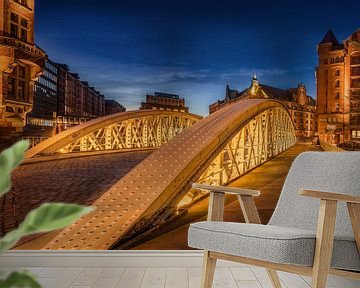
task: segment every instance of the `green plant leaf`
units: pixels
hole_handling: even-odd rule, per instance
[[[80,217],[93,211],[93,207],[88,207],[75,204],[53,203],[45,203],[38,208],[30,212],[20,226],[22,230],[28,233],[32,233],[45,232],[60,229],[71,224]]]
[[[41,286],[32,275],[26,272],[13,272],[4,280],[0,280],[0,288],[12,288],[10,287],[17,288],[41,288]]]
[[[18,228],[6,234],[0,241],[0,251],[2,251],[11,248],[21,237],[32,234],[51,231],[61,229],[71,224],[80,217],[93,211],[93,207],[88,207],[75,204],[53,203],[46,203],[34,210],[32,210]]]
[[[20,164],[24,157],[24,152],[28,149],[29,145],[28,141],[23,140],[18,142],[9,148],[3,151],[0,155],[0,197],[10,191],[11,185],[11,179],[10,175],[13,169],[17,167]]]
[[[8,233],[2,238],[0,240],[0,252],[5,251],[3,250],[9,249],[16,244],[17,241],[20,240],[21,237],[27,235],[20,230],[22,229],[15,229]]]

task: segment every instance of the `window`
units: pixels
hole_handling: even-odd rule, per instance
[[[340,70],[338,68],[335,72],[335,76],[340,76]]]
[[[27,20],[23,18],[21,20],[21,26],[25,28],[28,28],[28,20]]]
[[[10,106],[6,106],[6,112],[10,113],[14,113],[15,112],[14,108]]]
[[[19,21],[19,16],[17,14],[13,13],[11,13],[11,21],[15,22],[16,23],[20,22]]]
[[[19,17],[17,14],[13,13],[11,13],[10,16],[10,31],[11,37],[19,38],[20,39],[25,42],[29,41],[28,40],[29,21],[27,19]]]
[[[11,37],[13,37],[18,38],[18,28],[17,28],[18,26],[12,23],[10,25],[10,31]]]
[[[358,138],[356,139],[360,138],[360,130],[352,130],[352,138]]]
[[[339,59],[340,60],[338,55],[335,59],[335,63],[339,63]]]
[[[338,80],[336,80],[335,85],[336,88],[339,88],[340,86],[340,81]]]
[[[340,92],[336,92],[335,99],[339,99],[340,97]]]
[[[14,71],[10,74],[8,82],[8,97],[14,99],[24,102],[28,102],[27,87],[27,74],[28,74],[26,66],[20,65],[20,64],[15,67]]]
[[[333,63],[334,63],[334,58],[332,57],[330,62]]]
[[[339,112],[340,108],[340,107],[339,103],[337,103],[335,104],[336,112]]]
[[[17,3],[26,7],[28,7],[27,2],[27,0],[15,0],[16,3],[17,1]]]

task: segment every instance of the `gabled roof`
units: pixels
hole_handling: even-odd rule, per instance
[[[336,37],[332,31],[330,30],[327,31],[327,32],[320,43],[319,44],[331,43],[336,45],[340,44],[339,43]]]
[[[293,99],[292,95],[289,90],[285,90],[278,88],[262,84],[260,84],[261,87],[270,98],[275,99],[287,101],[292,101]]]

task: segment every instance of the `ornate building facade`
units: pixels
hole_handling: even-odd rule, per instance
[[[297,88],[292,88],[285,90],[270,86],[260,84],[255,75],[254,75],[250,87],[240,92],[236,90],[230,89],[227,84],[225,98],[214,103],[209,106],[209,113],[211,114],[225,106],[237,101],[244,99],[273,99],[281,101],[286,105],[289,111],[295,127],[296,135],[299,139],[314,137],[317,128],[316,113],[316,101],[310,96],[306,95],[306,88],[304,84],[300,83]]]
[[[35,45],[34,40],[34,0],[0,0],[0,134],[7,136],[21,132],[25,124],[26,116],[32,109],[33,105],[34,83],[40,75],[45,64],[45,60],[46,56],[45,52]]]
[[[155,94],[154,95],[148,94],[146,96],[146,102],[142,102],[140,107],[139,110],[148,109],[170,110],[175,111],[184,112],[188,113],[189,109],[188,107],[185,107],[185,102],[184,98],[181,98],[177,95],[165,93],[155,92]]]
[[[318,55],[318,64],[316,70],[318,109],[318,130],[320,140],[333,144],[337,144],[349,141],[360,141],[360,29],[359,29],[340,44],[330,29],[317,47]]]

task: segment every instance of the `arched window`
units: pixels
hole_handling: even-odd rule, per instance
[[[337,56],[335,60],[335,63],[339,63],[339,56]]]
[[[336,88],[340,87],[340,81],[338,80],[336,80],[335,85]]]
[[[344,57],[342,55],[340,58],[340,62],[344,62]]]
[[[334,58],[332,57],[330,61],[332,63],[334,63]]]

